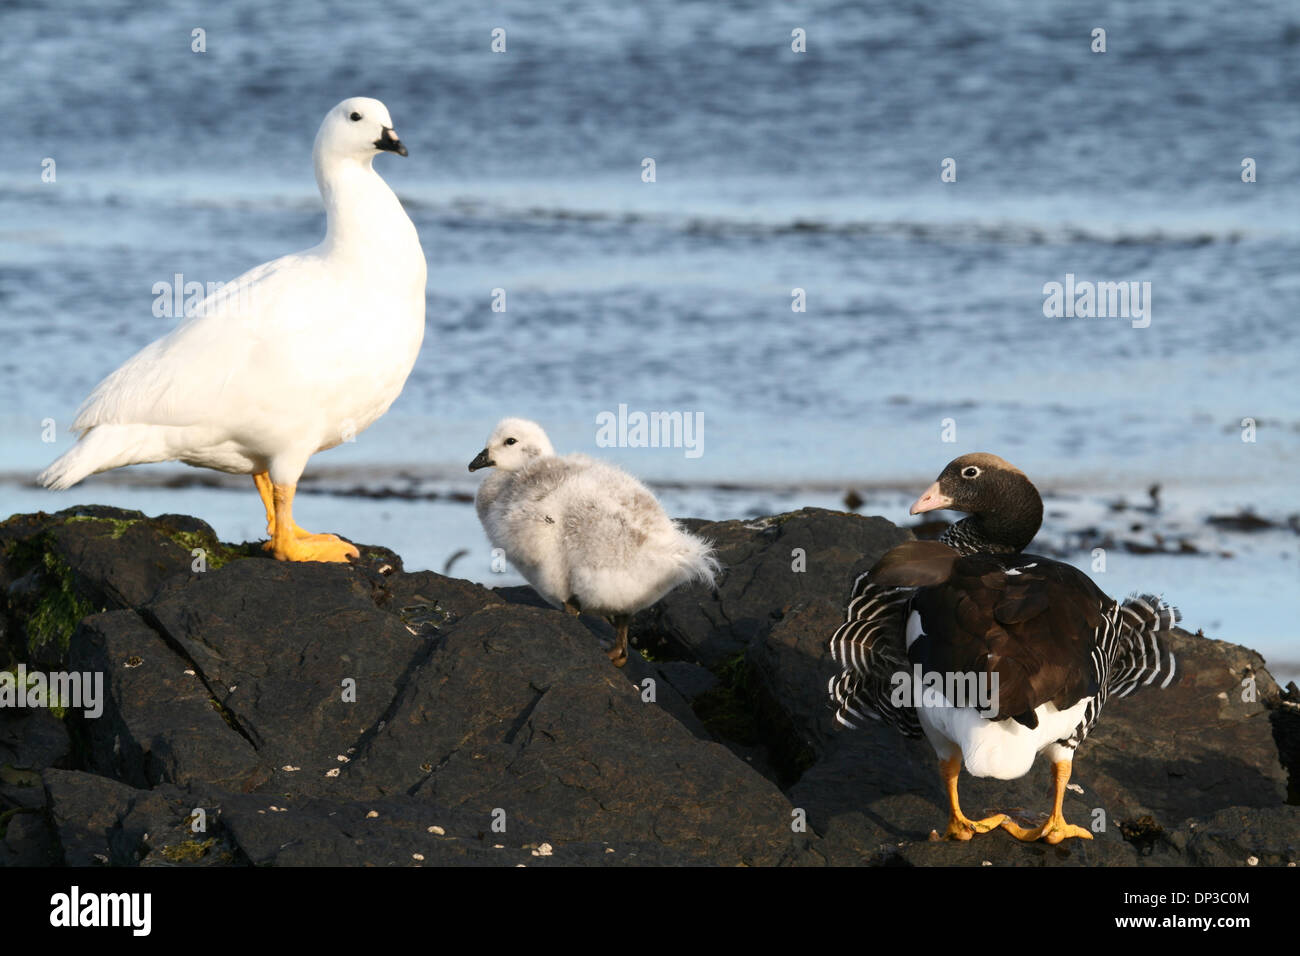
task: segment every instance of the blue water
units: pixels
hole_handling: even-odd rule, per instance
[[[401,399],[369,433],[315,460],[319,466],[390,466],[458,478],[497,418],[514,413],[543,421],[560,449],[604,453],[649,479],[686,483],[926,484],[954,454],[976,449],[1000,452],[1042,483],[1103,495],[1138,493],[1154,480],[1217,513],[1252,505],[1278,518],[1293,512],[1300,439],[1295,316],[1300,306],[1300,13],[1291,2],[1105,3],[656,3],[638,11],[604,3],[436,4],[235,3],[7,5],[0,16],[9,135],[0,139],[0,379],[1,513],[27,507],[36,493],[19,487],[59,452],[76,405],[104,374],[171,325],[150,312],[158,280],[224,281],[271,257],[315,244],[324,226],[309,162],[312,137],[326,109],[350,94],[384,99],[411,155],[375,163],[406,203],[430,261],[425,349]],[[1226,564],[1213,579],[1253,594],[1266,582],[1264,609],[1227,598],[1205,609],[1224,634],[1298,658],[1294,543],[1280,553]],[[1045,318],[1043,286],[1070,273],[1083,280],[1151,282],[1151,320]],[[703,414],[704,450],[595,448],[595,416],[618,407]],[[111,487],[90,481],[74,500],[108,500]],[[1095,26],[1107,29],[1107,53],[1089,51]],[[507,53],[490,52],[492,28],[506,29]],[[793,28],[807,30],[807,54],[790,51]],[[1242,158],[1256,160],[1257,183],[1241,182]],[[956,159],[957,182],[939,181],[944,158]],[[490,310],[494,288],[507,290],[507,312]],[[807,312],[791,312],[792,289],[805,289]],[[57,422],[58,442],[40,441],[45,418]],[[191,52],[193,29],[206,30],[206,53]],[[40,181],[44,158],[56,160],[56,182]],[[1256,442],[1240,440],[1245,417],[1257,421]],[[643,158],[656,160],[656,182],[641,181]],[[1179,573],[1150,585],[1173,592]],[[159,489],[154,511],[175,510]]]

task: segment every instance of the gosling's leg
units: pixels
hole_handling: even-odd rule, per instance
[[[616,639],[613,646],[608,652],[609,659],[618,667],[623,667],[627,662],[628,629],[630,621],[630,615],[616,615],[611,618],[611,622],[616,630]]]
[[[1062,810],[1064,795],[1071,774],[1072,762],[1068,760],[1053,762],[1054,803],[1053,810],[1047,821],[1041,827],[1025,829],[1008,819],[1000,825],[1018,839],[1024,841],[1034,841],[1042,839],[1051,844],[1056,844],[1067,838],[1074,837],[1092,840],[1092,833],[1082,827],[1068,824],[1064,819]]]
[[[1006,814],[999,814],[980,820],[971,820],[962,813],[958,799],[958,778],[962,762],[960,753],[948,759],[940,761],[940,774],[945,786],[950,805],[950,816],[943,838],[954,840],[969,841],[975,833],[985,833],[1001,825],[1005,826]]]
[[[580,602],[576,596],[572,596],[564,602],[563,608],[566,612],[574,616],[579,616],[581,612]]]
[[[292,485],[272,484],[272,500],[274,516],[270,549],[278,560],[299,561],[343,562],[360,557],[359,550],[350,543],[331,535],[309,535],[301,538],[292,516],[292,504],[296,488]]]

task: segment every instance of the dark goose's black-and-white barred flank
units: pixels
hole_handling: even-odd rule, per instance
[[[831,657],[845,669],[829,681],[828,690],[836,708],[836,722],[850,728],[860,727],[864,719],[882,720],[909,738],[924,736],[914,707],[895,707],[891,701],[894,675],[912,668],[902,639],[914,588],[872,586],[869,572],[856,579],[845,620],[830,641]],[[1101,622],[1095,630],[1089,654],[1096,694],[1089,697],[1081,724],[1061,743],[1073,749],[1087,737],[1108,697],[1125,697],[1141,686],[1168,687],[1176,675],[1176,656],[1160,643],[1161,634],[1171,629],[1180,619],[1179,611],[1151,595],[1141,595],[1100,607]]]
[[[869,573],[860,576],[855,582],[845,621],[836,631],[830,642],[831,657],[845,669],[830,679],[828,689],[836,708],[836,720],[845,727],[856,728],[867,718],[882,720],[909,738],[923,735],[913,707],[894,707],[891,702],[892,676],[910,668],[902,638],[905,610],[915,589],[872,586]]]
[[[842,670],[827,685],[840,723],[853,728],[868,718],[882,720],[909,737],[927,736],[937,752],[952,809],[946,836],[963,839],[1000,825],[1020,838],[1056,842],[1069,836],[1091,838],[1087,830],[1064,823],[1060,806],[1075,750],[1095,725],[1107,700],[1146,686],[1168,687],[1177,675],[1177,662],[1166,641],[1179,613],[1157,597],[1143,593],[1116,603],[1074,566],[1023,552],[1041,525],[1042,499],[1024,474],[996,456],[975,453],[954,460],[912,508],[912,514],[943,508],[965,511],[971,516],[951,526],[939,541],[910,541],[890,551],[854,584],[844,621],[830,640],[830,651]],[[979,822],[960,814],[955,783],[962,764],[974,775],[1011,779],[1026,774],[1040,751],[1052,761],[1057,793],[1055,808],[1042,828],[1024,829],[1001,815]],[[937,702],[897,691],[920,675],[944,677],[962,674],[994,690],[993,707],[940,697]]]

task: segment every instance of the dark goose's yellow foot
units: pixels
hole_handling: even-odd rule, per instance
[[[1055,761],[1052,766],[1052,777],[1054,792],[1054,802],[1053,809],[1046,822],[1039,827],[1025,828],[1009,820],[1001,826],[1018,839],[1027,842],[1041,840],[1054,845],[1068,838],[1094,839],[1090,831],[1082,827],[1069,824],[1065,821],[1062,810],[1064,795],[1071,773],[1072,761]]]
[[[950,817],[942,839],[968,841],[977,833],[986,833],[1004,824],[1007,818],[1005,814],[997,814],[981,820],[972,820],[963,814],[959,805],[957,783],[963,759],[959,755],[940,762],[940,773],[950,805]],[[935,830],[931,838],[940,838]]]
[[[1025,828],[1008,819],[1000,825],[1018,840],[1029,842],[1041,840],[1053,845],[1071,837],[1092,840],[1093,836],[1091,832],[1080,826],[1068,824],[1062,815],[1052,815],[1041,827]]]
[[[1007,822],[1006,814],[997,814],[981,820],[971,820],[958,811],[951,815],[942,839],[964,841],[968,841],[977,833],[986,833],[1001,826],[1005,826]],[[937,831],[932,831],[932,839],[940,838]]]

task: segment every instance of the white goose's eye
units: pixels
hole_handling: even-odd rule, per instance
[[[362,115],[358,112],[353,111],[350,115],[351,121],[356,122],[362,120]]]
[[[966,479],[972,479],[977,477],[981,473],[979,467],[971,465],[973,466],[968,466],[961,471],[961,476]]]
[[[506,439],[504,443],[507,447],[515,444],[518,442],[515,438],[511,437]]]

